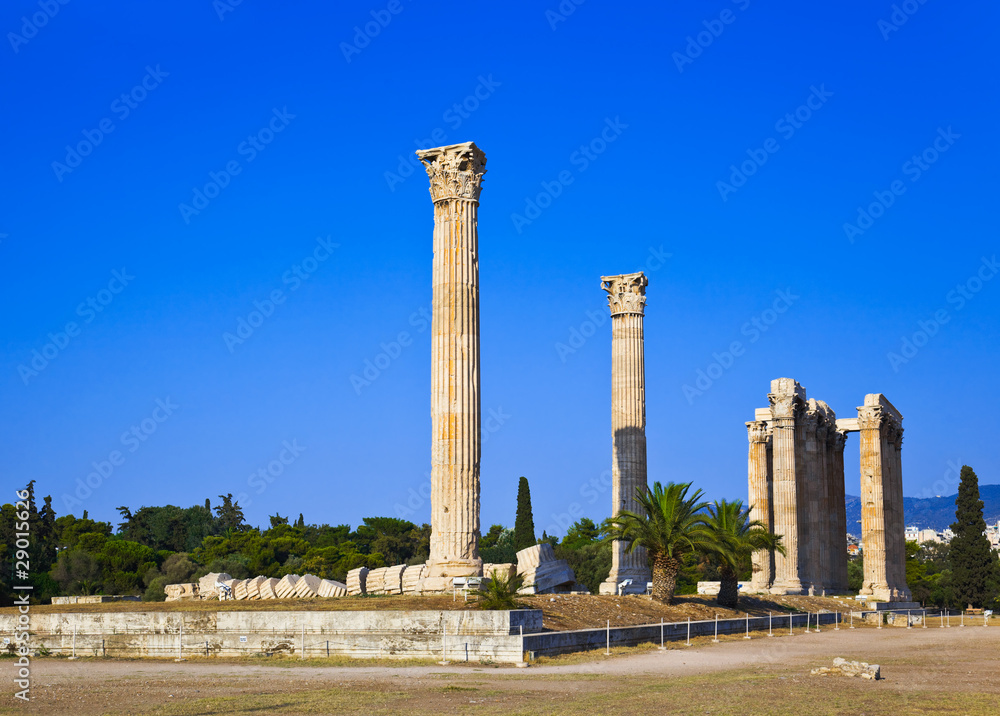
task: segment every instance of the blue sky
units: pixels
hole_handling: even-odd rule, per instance
[[[974,465],[982,482],[999,482],[996,359],[1000,302],[995,214],[997,185],[996,4],[907,3],[850,2],[809,6],[789,2],[587,3],[320,2],[17,2],[0,11],[5,166],[0,236],[2,484],[11,491],[33,477],[58,510],[112,520],[117,505],[192,504],[230,492],[240,497],[250,522],[302,512],[308,522],[356,523],[369,514],[428,521],[431,252],[432,212],[426,175],[412,165],[416,148],[473,140],[489,157],[480,210],[483,446],[482,522],[512,524],[518,475],[530,478],[537,530],[556,531],[580,514],[602,520],[611,504],[601,476],[610,466],[610,324],[599,276],[645,269],[650,277],[645,325],[649,480],[692,480],[712,497],[746,497],[746,422],[765,403],[770,379],[791,376],[845,417],[871,392],[884,392],[905,416],[904,482],[906,495],[953,494],[958,482],[951,463]],[[847,446],[847,492],[857,494],[857,436]]]

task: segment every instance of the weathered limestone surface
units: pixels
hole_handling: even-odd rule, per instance
[[[294,597],[295,593],[296,585],[301,575],[293,574],[283,576],[274,588],[276,598],[282,599]]]
[[[811,675],[819,676],[838,675],[849,677],[858,677],[869,680],[876,680],[880,679],[880,666],[877,664],[870,664],[866,662],[850,661],[839,657],[834,659],[832,668],[825,667],[821,667],[811,670]]]
[[[396,565],[391,567],[387,567],[384,572],[382,593],[387,594],[402,594],[402,584],[403,576],[408,568],[407,565]]]
[[[232,579],[231,575],[224,573],[209,573],[199,579],[199,595],[201,599],[217,599],[219,595],[216,586],[217,582]]]
[[[911,599],[905,576],[905,540],[902,504],[901,449],[903,430],[901,413],[881,394],[867,394],[863,406],[858,406],[858,418],[861,440],[861,470],[862,538],[864,558],[864,578],[861,593],[883,601],[906,602]]]
[[[335,580],[321,579],[318,590],[318,596],[324,598],[337,598],[347,596],[348,592],[346,585]]]
[[[377,568],[368,572],[365,591],[366,594],[380,594],[384,593],[384,585],[386,568]]]
[[[480,575],[482,564],[478,551],[480,532],[480,474],[481,440],[478,227],[478,206],[486,162],[485,154],[472,142],[417,151],[428,173],[434,210],[432,329],[432,400],[431,543],[427,574],[422,577],[420,591],[445,591],[451,588],[451,577]]]
[[[483,565],[483,576],[487,578],[492,578],[494,574],[503,578],[510,578],[517,574],[517,564],[513,563],[489,563]]]
[[[320,578],[310,574],[303,575],[296,583],[294,595],[300,598],[313,598],[319,596]]]
[[[769,457],[771,441],[771,428],[766,420],[746,422],[749,444],[748,470],[750,519],[759,521],[773,532],[774,524],[772,505],[773,501],[773,477],[771,473],[771,461]],[[757,551],[752,557],[752,590],[757,591],[768,591],[774,578],[774,555],[767,551]]]
[[[533,594],[546,593],[558,591],[567,592],[572,590],[575,584],[575,574],[565,560],[556,560],[551,544],[546,542],[523,549],[517,553],[518,564],[516,572],[524,577],[524,586],[518,592],[525,594]]]
[[[275,590],[279,582],[278,578],[266,578],[259,584],[259,595],[261,600],[272,599],[276,599],[277,595]]]
[[[644,309],[646,301],[645,292],[648,280],[643,272],[601,277],[602,287],[607,293],[612,321],[612,516],[623,510],[637,511],[636,491],[647,490],[646,419],[644,373]],[[628,554],[622,541],[614,541],[612,548],[612,567],[608,578],[600,586],[601,594],[616,594],[619,583],[627,579],[634,581],[627,591],[642,593],[651,577],[645,550],[640,549]]]
[[[402,590],[404,594],[413,594],[418,593],[418,588],[423,577],[427,569],[427,565],[416,565],[407,567],[402,576]]]
[[[800,576],[799,513],[799,491],[796,477],[799,463],[796,458],[796,441],[797,421],[804,411],[805,391],[796,381],[784,378],[771,381],[771,392],[768,396],[772,412],[773,448],[773,518],[774,532],[782,536],[786,554],[774,554],[775,573],[771,591],[778,594],[802,594],[804,590]]]
[[[248,597],[248,586],[251,580],[247,579],[248,580],[239,580],[236,584],[233,590],[233,595],[236,600],[246,600]]]
[[[367,567],[360,567],[348,572],[347,577],[347,586],[349,595],[354,596],[366,593],[367,577],[369,571]]]
[[[195,583],[168,584],[164,587],[166,595],[166,601],[187,601],[194,600],[199,598],[199,584]],[[59,603],[53,597],[53,604]]]
[[[260,600],[260,585],[267,579],[261,575],[245,581],[246,594],[246,598],[250,600]]]

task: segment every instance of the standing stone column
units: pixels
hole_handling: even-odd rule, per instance
[[[829,481],[831,510],[830,514],[832,559],[831,564],[832,573],[830,583],[833,590],[839,592],[848,590],[847,555],[846,533],[847,535],[844,460],[844,452],[847,436],[847,432],[837,429],[835,425],[830,428],[828,448],[829,452],[830,477]]]
[[[801,594],[803,590],[799,572],[800,561],[799,518],[799,489],[796,478],[797,473],[796,448],[802,428],[797,428],[797,419],[802,414],[805,392],[797,382],[791,379],[782,378],[772,381],[769,397],[773,418],[773,463],[774,533],[782,536],[786,554],[775,553],[775,578],[770,591],[775,594]]]
[[[864,561],[864,581],[860,593],[888,601],[907,601],[911,598],[905,579],[905,542],[902,509],[902,489],[901,472],[895,442],[902,433],[902,416],[882,394],[869,394],[858,410],[861,444],[862,533]]]
[[[821,418],[816,401],[811,398],[806,405],[806,409],[800,420],[804,437],[804,449],[801,466],[805,469],[796,471],[796,479],[801,489],[799,495],[805,495],[805,499],[799,503],[799,525],[800,555],[804,556],[798,567],[803,585],[819,594],[822,588],[822,571],[823,543],[826,531],[820,529],[821,501],[821,478],[818,434]]]
[[[481,440],[478,232],[477,221],[479,199],[486,162],[485,154],[472,142],[417,151],[430,179],[430,191],[434,205],[431,412],[432,416],[431,533],[428,569],[420,587],[423,592],[450,589],[452,577],[480,574],[482,566],[478,551],[480,532],[480,474]]]
[[[612,418],[613,444],[612,485],[612,515],[622,510],[637,511],[636,490],[647,490],[647,462],[646,458],[643,319],[647,278],[641,272],[632,274],[602,277],[602,288],[607,291],[612,319]],[[612,549],[612,568],[607,580],[600,585],[600,594],[615,594],[618,583],[631,578],[634,582],[626,591],[643,593],[650,578],[646,552],[641,548],[627,555],[624,542],[614,541]]]
[[[771,431],[767,421],[752,421],[746,423],[749,443],[748,468],[750,519],[762,523],[769,531],[773,531],[774,525],[772,506],[773,479],[771,469],[770,455]],[[767,550],[759,550],[752,555],[752,573],[751,590],[756,591],[768,591],[774,578],[774,553]]]

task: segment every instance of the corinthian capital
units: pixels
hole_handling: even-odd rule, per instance
[[[451,199],[469,199],[478,202],[482,186],[482,180],[485,173],[486,156],[472,141],[464,143],[417,151],[416,154],[425,167],[431,182],[430,191],[434,202]]]
[[[771,437],[771,430],[767,421],[751,421],[746,423],[748,434],[749,443],[767,443]]]
[[[623,314],[633,314],[644,315],[644,306],[646,301],[645,288],[648,284],[648,280],[642,272],[638,273],[601,277],[602,287],[608,294],[609,305],[612,316]]]

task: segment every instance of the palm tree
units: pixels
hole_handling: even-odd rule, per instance
[[[479,601],[480,608],[486,610],[511,610],[524,608],[518,597],[519,591],[524,585],[524,576],[517,574],[509,574],[505,575],[498,571],[494,570],[485,586],[485,590],[481,595]]]
[[[753,553],[760,550],[776,551],[785,555],[785,549],[781,542],[782,537],[769,532],[766,525],[757,520],[750,520],[749,511],[740,500],[731,501],[719,500],[709,507],[708,525],[712,532],[714,544],[709,552],[718,565],[721,582],[717,601],[720,606],[735,608],[738,603],[738,579],[740,574],[750,568]]]
[[[636,499],[640,508],[638,512],[622,511],[610,520],[604,532],[608,538],[624,542],[629,554],[641,548],[646,550],[652,573],[652,599],[669,605],[673,601],[678,573],[687,554],[709,551],[714,546],[713,536],[707,525],[703,511],[708,503],[702,501],[703,493],[700,489],[688,496],[691,483],[668,483],[664,486],[655,481],[651,489],[637,490]]]

